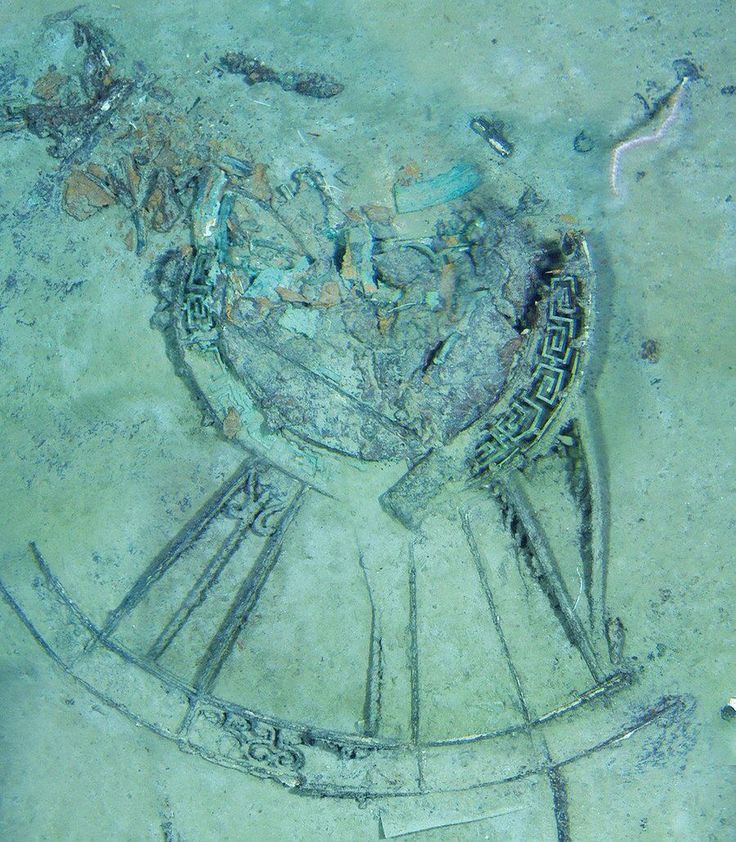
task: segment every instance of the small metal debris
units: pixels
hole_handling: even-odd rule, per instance
[[[223,433],[227,439],[232,439],[237,435],[241,428],[242,424],[240,416],[236,409],[234,407],[230,406],[223,420]]]
[[[659,346],[656,340],[650,338],[643,341],[640,350],[640,358],[654,364],[659,361],[659,352],[660,354]]]
[[[512,143],[506,138],[504,131],[504,124],[498,120],[490,120],[481,116],[473,117],[469,125],[472,131],[480,135],[491,147],[494,151],[502,157],[508,157],[513,153],[514,147]]]
[[[230,176],[249,177],[253,174],[253,165],[248,161],[228,155],[223,155],[219,164],[220,168]]]
[[[585,154],[591,151],[595,146],[595,142],[591,136],[587,134],[586,130],[581,130],[574,139],[573,143],[573,147],[576,152]]]
[[[729,721],[736,719],[736,697],[734,698],[730,698],[728,703],[721,709],[721,716],[724,720]]]
[[[257,59],[240,52],[231,51],[225,54],[220,60],[221,68],[227,72],[243,76],[244,80],[249,86],[264,82],[274,82],[286,91],[294,91],[301,95],[316,98],[332,98],[343,91],[344,86],[332,78],[324,74],[313,72],[287,71],[280,73]]]
[[[696,65],[693,61],[688,58],[681,58],[673,61],[672,65],[679,83],[686,79],[693,81],[698,80],[702,78],[702,72],[703,68]]]
[[[115,204],[115,197],[101,182],[90,174],[74,168],[64,184],[63,193],[63,206],[65,211],[77,220],[85,220],[100,210]]]

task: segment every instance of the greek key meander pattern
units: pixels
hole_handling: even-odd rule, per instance
[[[213,310],[214,302],[215,273],[213,269],[215,259],[214,252],[201,248],[197,252],[183,291],[181,308],[184,315],[184,321],[187,333],[207,332],[214,327],[215,319]]]
[[[552,276],[548,299],[545,329],[539,341],[534,367],[527,384],[514,394],[508,407],[494,418],[476,452],[476,473],[507,465],[526,453],[544,434],[564,400],[566,393],[578,370],[580,359],[579,340],[583,331],[583,312],[579,303],[581,287],[578,277],[571,274]]]

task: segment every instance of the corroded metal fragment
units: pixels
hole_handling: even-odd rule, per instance
[[[481,176],[479,170],[472,164],[460,162],[445,172],[426,178],[414,180],[404,184],[397,182],[394,186],[394,196],[397,212],[406,213],[420,210],[448,202],[466,195],[478,187],[481,182]]]
[[[321,73],[304,71],[294,71],[278,72],[258,59],[239,52],[232,51],[225,54],[220,60],[223,68],[228,72],[242,76],[247,85],[252,85],[265,82],[273,82],[286,91],[293,91],[304,96],[323,99],[333,97],[344,91],[344,86],[330,76]]]
[[[115,197],[100,184],[99,180],[93,178],[88,174],[75,168],[64,183],[63,198],[63,205],[66,212],[76,219],[81,220],[87,219],[102,209],[115,203]]]
[[[569,254],[561,268],[549,275],[534,344],[529,346],[529,352],[518,363],[514,378],[502,402],[494,408],[485,424],[482,438],[476,447],[475,472],[493,474],[506,467],[519,465],[523,459],[539,452],[540,447],[550,447],[550,437],[545,435],[552,428],[559,431],[572,415],[572,406],[566,414],[563,409],[577,386],[593,315],[592,304],[594,276],[584,238],[573,236],[564,241]]]

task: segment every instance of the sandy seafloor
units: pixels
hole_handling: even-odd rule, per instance
[[[657,694],[683,694],[695,704],[684,747],[642,765],[636,738],[567,768],[570,832],[573,840],[724,840],[736,838],[736,721],[725,722],[719,711],[736,692],[734,492],[736,149],[736,96],[721,91],[736,84],[736,25],[730,3],[497,2],[161,3],[122,0],[117,4],[91,4],[80,13],[112,32],[128,61],[144,60],[184,104],[201,95],[205,110],[232,137],[240,132],[280,176],[307,162],[330,176],[341,170],[345,204],[386,202],[398,169],[411,160],[436,173],[467,154],[490,155],[467,130],[468,116],[486,109],[502,117],[517,146],[509,163],[553,202],[553,210],[589,234],[608,320],[607,345],[597,388],[610,473],[611,545],[608,597],[613,613],[626,617],[626,652],[645,665],[645,685]],[[40,139],[20,133],[0,137],[0,338],[3,453],[0,494],[3,573],[28,563],[28,541],[36,540],[80,601],[116,576],[128,545],[156,542],[155,511],[182,518],[188,484],[227,474],[238,461],[227,442],[201,426],[187,390],[173,375],[159,334],[148,325],[155,301],[143,278],[148,261],[126,251],[114,213],[76,222],[31,197],[39,175],[54,168]],[[379,838],[378,807],[372,803],[295,796],[277,784],[206,763],[106,708],[52,664],[5,604],[0,610],[2,727],[0,836],[7,840],[370,840]],[[608,170],[611,145],[638,115],[635,92],[674,86],[673,61],[682,57],[702,67],[703,78],[691,85],[680,118],[660,144],[640,147],[624,161],[622,197],[611,195]],[[272,87],[248,88],[233,76],[214,82],[202,57],[245,48],[284,67],[316,68],[342,80],[346,92],[330,101],[307,101]],[[40,20],[66,4],[9,1],[0,10],[0,52],[31,77],[53,59]],[[522,811],[405,836],[425,840],[553,838]],[[573,139],[583,128],[595,143],[588,154],[573,151]],[[94,574],[90,558],[102,547],[111,566]],[[657,361],[641,358],[641,345],[650,338],[659,346]]]

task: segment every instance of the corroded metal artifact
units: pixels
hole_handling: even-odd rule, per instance
[[[271,186],[262,164],[211,151],[180,126],[174,140],[169,116],[145,112],[148,81],[117,82],[102,75],[107,54],[95,29],[78,30],[91,58],[87,103],[55,122],[30,106],[6,109],[6,125],[52,136],[55,153],[76,166],[65,171],[67,212],[78,218],[121,206],[131,219],[131,244],[139,253],[151,235],[169,238],[149,273],[159,302],[152,324],[163,333],[171,362],[209,425],[239,452],[239,468],[202,498],[195,513],[134,577],[118,603],[82,610],[33,544],[40,585],[7,581],[2,592],[44,648],[77,680],[134,721],[213,762],[279,781],[302,792],[363,798],[455,790],[542,779],[550,789],[558,829],[566,827],[565,765],[684,711],[684,700],[669,697],[637,710],[599,702],[632,692],[632,674],[623,658],[623,624],[606,606],[608,500],[590,371],[596,352],[596,279],[585,237],[580,231],[541,235],[521,205],[512,211],[466,170],[430,185],[435,216],[421,237],[400,237],[394,213],[383,207],[340,208],[317,170],[298,168],[284,184]],[[105,132],[98,114],[116,111],[115,118],[148,131]],[[141,93],[125,112],[131,85]]]

